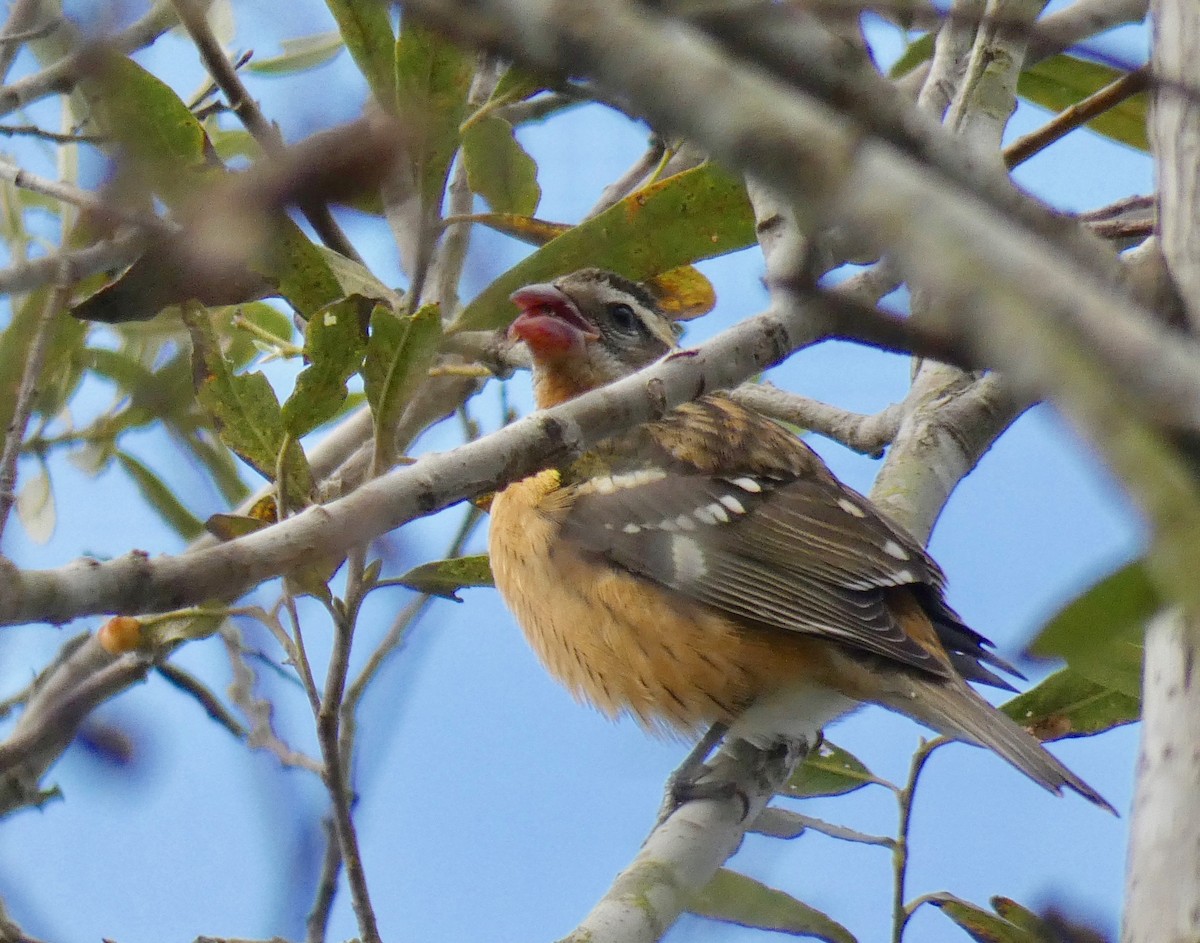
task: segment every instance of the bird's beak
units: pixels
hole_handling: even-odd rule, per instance
[[[583,353],[587,343],[600,337],[596,327],[586,319],[570,296],[555,286],[547,283],[529,285],[513,293],[509,299],[520,309],[520,313],[511,325],[508,332],[510,339],[524,341],[535,358],[559,357]]]

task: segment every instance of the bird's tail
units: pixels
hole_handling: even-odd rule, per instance
[[[908,693],[894,704],[882,703],[914,718],[946,736],[991,749],[1039,785],[1061,796],[1062,787],[1068,787],[1098,806],[1116,815],[1116,810],[1097,792],[1050,753],[1039,740],[990,704],[964,682],[957,679],[943,681],[920,679]]]

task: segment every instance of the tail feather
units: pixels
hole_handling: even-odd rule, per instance
[[[893,704],[883,704],[918,720],[946,736],[990,749],[1038,784],[1060,796],[1064,787],[1070,788],[1098,806],[1116,815],[1116,810],[1096,791],[1049,752],[1040,741],[958,679],[946,680],[915,680],[915,686]]]

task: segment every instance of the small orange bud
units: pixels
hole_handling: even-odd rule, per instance
[[[97,639],[100,645],[108,652],[115,655],[137,650],[142,644],[142,624],[139,619],[128,616],[115,616],[103,624],[97,633]]]

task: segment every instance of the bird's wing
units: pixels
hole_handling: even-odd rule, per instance
[[[607,473],[592,473],[570,485],[572,501],[562,523],[561,536],[619,566],[723,612],[749,628],[815,634],[940,676],[948,674],[947,660],[968,677],[995,683],[1000,680],[978,664],[979,660],[1008,667],[981,647],[987,640],[963,625],[941,599],[942,573],[916,540],[885,518],[867,499],[838,482],[809,448],[773,422],[723,399],[698,402],[647,429],[656,458],[646,461],[647,441],[643,438],[637,463],[606,462]],[[931,614],[937,640],[918,639],[906,632],[888,595],[911,589]]]

